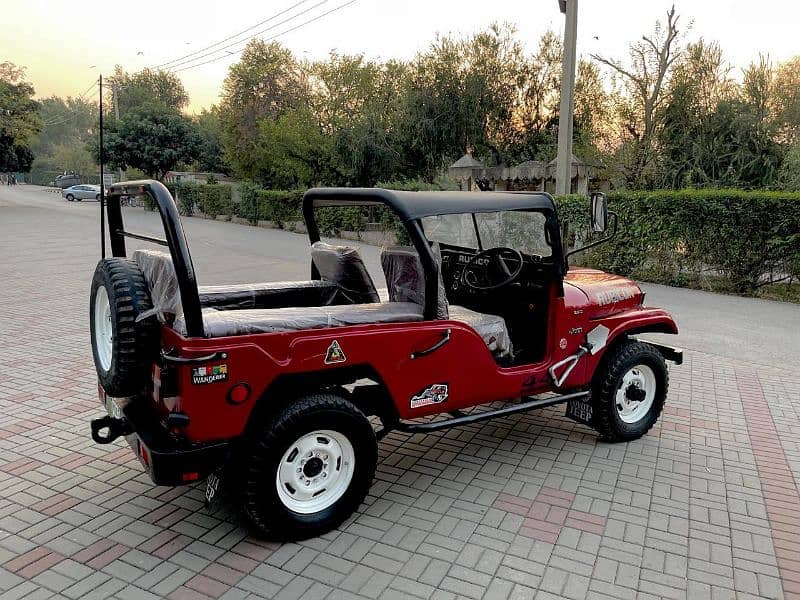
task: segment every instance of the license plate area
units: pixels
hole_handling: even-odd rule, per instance
[[[573,398],[568,401],[566,407],[566,416],[578,422],[592,427],[592,420],[593,412],[589,397],[584,397],[582,398]]]

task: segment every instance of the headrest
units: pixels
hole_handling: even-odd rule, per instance
[[[381,252],[381,263],[386,278],[390,301],[396,302],[412,302],[425,307],[425,275],[419,256],[415,248],[411,246],[395,246],[383,248]],[[438,244],[433,244],[432,249],[439,268],[437,313],[436,319],[448,319],[448,305],[445,288],[441,272],[441,256]]]
[[[379,302],[379,297],[371,278],[357,249],[349,246],[332,245],[318,240],[311,247],[312,260],[323,280],[337,284],[348,299],[354,303],[362,303]]]

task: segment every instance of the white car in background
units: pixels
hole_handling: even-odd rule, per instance
[[[82,185],[75,185],[62,190],[62,196],[69,201],[89,199],[100,200],[100,186],[98,185],[80,184]]]

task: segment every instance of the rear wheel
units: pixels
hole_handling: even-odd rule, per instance
[[[90,301],[90,325],[93,356],[99,380],[106,392],[112,396],[130,396],[141,390],[150,374],[149,370],[157,348],[158,325],[153,316],[139,320],[140,315],[152,308],[149,292],[142,274],[137,264],[125,258],[110,258],[99,261],[92,281]]]
[[[95,198],[98,202],[100,199],[100,194],[97,194],[95,197]]]
[[[602,362],[595,376],[592,392],[593,425],[606,441],[617,442],[637,439],[645,434],[656,422],[662,411],[668,388],[668,370],[663,357],[656,348],[646,343],[634,340],[628,340],[612,349]]]
[[[267,537],[278,540],[297,540],[315,536],[335,528],[356,510],[368,492],[377,463],[377,444],[373,428],[364,414],[350,402],[335,394],[319,393],[300,398],[276,414],[264,419],[253,428],[245,444],[242,478],[245,513],[256,528]]]
[[[71,202],[75,200],[75,197],[71,194],[67,194],[66,199]]]

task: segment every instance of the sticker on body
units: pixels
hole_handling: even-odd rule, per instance
[[[430,405],[444,403],[448,397],[448,384],[433,384],[418,394],[413,396],[410,401],[410,408],[418,408]]]
[[[191,379],[193,384],[197,385],[208,384],[227,380],[228,375],[227,370],[227,364],[221,364],[219,365],[196,367],[192,368]]]

